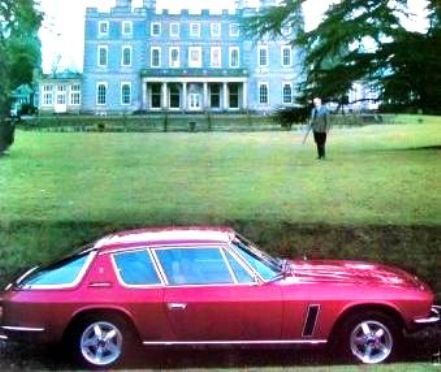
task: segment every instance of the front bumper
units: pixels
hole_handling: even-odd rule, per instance
[[[428,325],[434,325],[441,322],[441,306],[437,305],[433,305],[431,309],[431,312],[429,316],[424,318],[420,318],[414,319],[414,323],[417,325],[421,326]]]

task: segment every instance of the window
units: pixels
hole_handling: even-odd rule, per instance
[[[169,96],[170,108],[180,108],[180,92],[179,85],[174,83],[173,83],[169,85]]]
[[[151,24],[151,35],[154,36],[160,36],[161,34],[161,23],[157,22],[155,22]]]
[[[170,285],[191,285],[224,284],[232,284],[233,280],[219,248],[169,248],[165,249],[160,249],[156,250],[157,256]]]
[[[235,37],[239,36],[239,25],[236,23],[231,23],[229,27],[229,35]]]
[[[160,67],[161,63],[161,49],[158,47],[152,47],[151,50],[151,67]]]
[[[43,105],[52,105],[53,103],[53,86],[51,85],[44,85],[43,88]]]
[[[109,33],[109,22],[107,21],[99,21],[98,26],[98,35],[101,36],[107,36]]]
[[[231,68],[235,68],[239,67],[239,48],[237,47],[230,47],[229,50],[230,58],[229,63],[230,61],[230,66]]]
[[[259,103],[262,104],[268,104],[268,87],[267,83],[261,83],[259,86]]]
[[[107,101],[107,83],[98,83],[97,86],[97,105],[106,105]]]
[[[210,107],[213,108],[220,108],[220,84],[211,84],[210,87]]]
[[[245,284],[250,283],[254,283],[255,281],[253,277],[237,260],[231,253],[227,251],[226,253],[226,257],[228,262],[229,263],[236,278],[238,283]]]
[[[287,83],[286,82],[283,86],[283,103],[287,104],[291,104],[292,102],[292,88],[291,84]]]
[[[257,271],[264,280],[270,280],[279,275],[280,273],[280,268],[274,263],[274,259],[263,252],[251,248],[242,243],[236,242],[237,248],[236,252],[256,271]]]
[[[133,25],[131,21],[123,21],[122,24],[122,35],[125,36],[132,36],[133,30]]]
[[[153,265],[150,255],[145,249],[144,251],[128,252],[116,254],[113,257],[114,262],[117,270],[117,275],[124,284],[134,286],[141,285],[156,285],[160,284],[160,280]]]
[[[180,24],[175,22],[171,23],[170,24],[170,36],[173,37],[179,37],[180,33]]]
[[[56,98],[56,102],[58,105],[62,105],[66,104],[66,95],[64,94],[57,94]]]
[[[229,107],[235,109],[239,108],[239,84],[235,83],[230,83],[229,86]]]
[[[211,59],[210,62],[211,67],[215,68],[219,68],[222,66],[221,59],[221,47],[211,47],[210,54]]]
[[[72,287],[78,284],[82,277],[87,267],[94,255],[89,252],[89,253],[72,256],[56,263],[40,269],[35,270],[26,276],[18,283],[17,282],[18,287],[26,289],[37,288],[47,288]]]
[[[151,84],[151,107],[154,108],[161,108],[161,84]]]
[[[202,67],[202,54],[201,47],[189,47],[189,67],[194,67],[198,68]]]
[[[169,49],[169,63],[170,67],[172,67],[176,68],[180,67],[180,63],[179,48],[177,47],[173,47]]]
[[[70,105],[80,105],[80,85],[78,84],[74,84],[76,85],[71,85],[70,90]]]
[[[268,47],[264,46],[262,46],[258,48],[258,65],[259,67],[263,67],[268,66]]]
[[[67,88],[66,87],[65,85],[58,85],[57,88],[57,92],[65,92]]]
[[[221,36],[221,24],[219,23],[211,23],[211,27],[210,25],[211,31],[211,37],[217,38]]]
[[[282,47],[282,66],[286,67],[290,67],[292,65],[291,61],[291,57],[292,53],[291,47]]]
[[[131,66],[132,60],[132,47],[128,46],[124,46],[122,50],[122,63],[121,61],[122,66]]]
[[[101,67],[107,67],[108,61],[108,47],[106,46],[98,46],[98,66]]]
[[[292,30],[293,29],[289,26],[283,26],[281,30],[282,37],[283,36],[289,36],[291,34]]]
[[[201,26],[200,23],[190,23],[190,36],[193,37],[200,37],[201,30]]]
[[[121,104],[124,105],[130,105],[131,103],[131,83],[122,83],[121,86]]]

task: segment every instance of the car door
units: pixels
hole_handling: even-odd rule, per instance
[[[169,341],[195,343],[218,343],[236,341],[278,340],[281,335],[282,307],[280,290],[276,287],[259,283],[242,267],[243,272],[240,281],[223,247],[206,245],[189,247],[167,247],[155,249],[155,253],[166,281],[166,286],[164,290],[164,305],[175,339]]]

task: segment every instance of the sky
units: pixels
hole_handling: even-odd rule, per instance
[[[84,19],[86,7],[96,7],[102,10],[107,10],[115,4],[116,0],[40,0],[40,8],[45,14],[45,19],[39,33],[42,44],[42,66],[45,73],[52,71],[52,66],[57,65],[59,70],[68,69],[82,71],[84,40]],[[312,29],[317,25],[332,0],[308,0],[304,8],[305,23],[307,28]],[[191,0],[190,10],[196,12],[203,8],[218,12],[222,9],[234,9],[234,0]],[[424,18],[425,0],[409,0],[412,10],[415,14],[415,18],[407,23],[408,28],[415,30],[423,30],[426,25]],[[157,9],[167,9],[177,13],[181,8],[182,1],[174,0],[157,0]],[[135,7],[142,5],[142,0],[131,0]],[[257,0],[249,0],[250,5],[256,5]]]

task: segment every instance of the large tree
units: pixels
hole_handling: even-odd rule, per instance
[[[10,107],[11,103],[10,98],[11,91],[22,84],[32,82],[34,69],[39,66],[40,60],[40,44],[37,34],[39,28],[42,20],[42,14],[37,11],[35,0],[0,0],[0,153],[9,145],[10,139],[10,130],[9,126],[4,120],[9,114]]]
[[[441,0],[432,0],[428,2],[430,23],[429,29],[425,32],[411,32],[405,26],[403,20],[412,16],[408,7],[407,0],[338,0],[329,6],[322,20],[316,28],[308,31],[300,28],[292,42],[305,49],[305,81],[299,87],[304,98],[316,95],[339,100],[346,95],[354,82],[363,81],[370,85],[379,92],[378,99],[399,106],[420,108],[427,111],[441,110],[438,104],[441,100],[441,16]],[[278,34],[282,25],[292,24],[300,12],[304,3],[312,0],[285,0],[280,6],[266,9],[262,15],[253,17],[247,21],[247,28],[261,36],[268,33]]]

